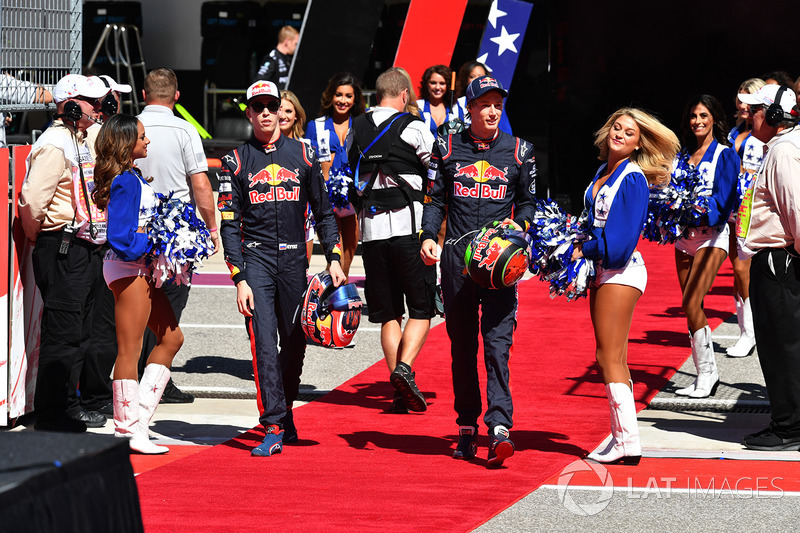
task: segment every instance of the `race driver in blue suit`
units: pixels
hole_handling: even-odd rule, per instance
[[[533,217],[536,169],[532,146],[525,141],[501,132],[499,126],[506,91],[496,79],[486,76],[472,80],[466,91],[467,107],[471,117],[469,129],[440,138],[433,149],[428,176],[428,197],[424,206],[421,236],[421,256],[427,265],[438,261],[436,237],[446,213],[447,227],[441,262],[443,300],[447,332],[451,342],[452,373],[459,438],[453,458],[471,460],[477,453],[477,422],[482,410],[477,368],[478,330],[482,333],[487,376],[487,409],[483,419],[489,430],[490,443],[487,466],[498,467],[515,452],[514,445],[509,436],[513,412],[508,365],[516,323],[517,297],[516,286],[499,289],[490,289],[479,286],[464,272],[464,252],[474,233],[495,221],[519,230],[527,230]]]
[[[221,213],[221,234],[226,260],[236,287],[238,311],[245,316],[256,368],[256,381],[261,422],[266,432],[263,442],[252,450],[251,455],[266,457],[282,452],[283,443],[298,441],[290,406],[297,397],[305,350],[305,336],[295,312],[307,285],[307,261],[305,239],[305,207],[310,203],[316,222],[316,230],[325,252],[334,286],[338,286],[347,279],[340,266],[338,231],[319,164],[312,147],[281,135],[278,125],[279,93],[273,82],[259,81],[248,87],[246,115],[253,127],[253,137],[245,144],[227,154],[223,159],[219,182],[219,209]]]

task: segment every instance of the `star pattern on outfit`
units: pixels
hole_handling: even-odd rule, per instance
[[[632,263],[634,264],[638,264],[639,262],[639,257],[635,255],[634,254],[631,258]]]
[[[493,42],[498,45],[499,49],[498,52],[498,56],[501,56],[505,51],[510,50],[516,54],[518,51],[514,43],[515,41],[520,35],[519,33],[509,34],[505,26],[501,26],[501,35],[490,39]]]
[[[129,407],[130,405],[130,400],[122,400],[122,406],[125,407]]]
[[[504,11],[500,10],[498,7],[498,0],[493,0],[487,20],[490,22],[493,28],[497,28],[497,19],[508,14]]]

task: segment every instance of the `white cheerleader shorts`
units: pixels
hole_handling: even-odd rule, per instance
[[[729,240],[730,230],[728,224],[726,223],[719,226],[713,227],[704,226],[689,228],[684,232],[684,236],[675,243],[675,248],[693,257],[702,248],[712,247],[722,249],[728,254],[729,248]]]
[[[103,268],[103,275],[107,285],[119,279],[130,277],[144,276],[149,280],[152,276],[152,270],[146,263],[146,254],[134,261],[125,261],[118,257],[112,250],[108,250],[104,259]]]
[[[617,269],[607,269],[600,267],[597,270],[596,277],[593,285],[596,288],[605,284],[614,284],[630,286],[644,293],[647,282],[647,270],[642,256],[640,252],[635,250],[624,267]]]

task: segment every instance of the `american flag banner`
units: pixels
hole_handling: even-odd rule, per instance
[[[529,2],[518,0],[493,0],[491,6],[486,27],[477,59],[488,67],[493,77],[500,81],[504,88],[509,91],[530,17],[533,4]],[[501,118],[500,129],[505,132],[511,134],[511,129],[506,112]]]

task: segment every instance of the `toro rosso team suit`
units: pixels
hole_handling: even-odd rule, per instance
[[[424,205],[421,241],[435,239],[447,211],[446,239],[441,256],[442,285],[447,332],[451,341],[452,373],[458,426],[475,426],[482,410],[477,368],[478,336],[479,326],[483,338],[484,356],[487,373],[487,410],[483,419],[490,430],[499,424],[511,429],[513,408],[509,385],[508,363],[516,322],[517,294],[515,286],[503,289],[486,289],[476,284],[465,272],[464,253],[475,232],[493,222],[511,218],[525,230],[533,217],[536,169],[532,146],[527,142],[499,131],[491,141],[482,141],[473,137],[468,129],[460,133],[439,138],[434,148],[428,176],[428,196]]]
[[[224,156],[219,180],[219,208],[222,220],[221,235],[227,262],[234,283],[245,280],[253,291],[253,318],[246,320],[253,353],[261,423],[265,426],[278,425],[297,396],[305,351],[305,337],[299,322],[293,318],[307,284],[307,261],[304,229],[306,204],[310,203],[316,221],[316,228],[328,261],[339,260],[338,231],[320,167],[312,148],[301,142],[281,136],[274,144],[263,144],[255,138]]]

